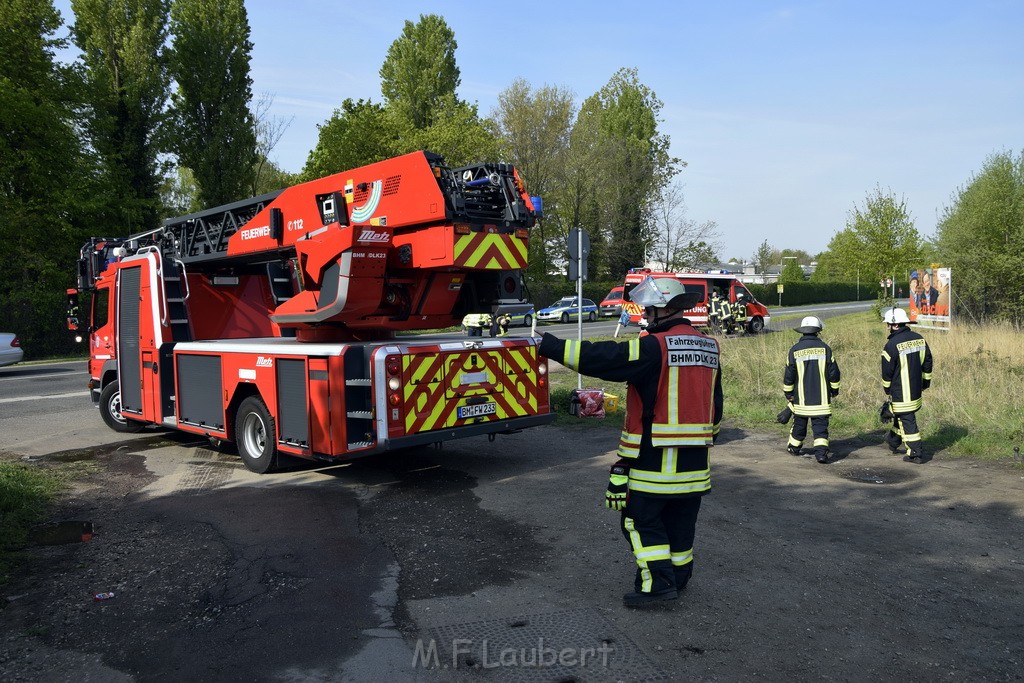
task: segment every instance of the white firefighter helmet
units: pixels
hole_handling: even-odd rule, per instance
[[[902,308],[894,307],[886,311],[883,317],[883,321],[887,324],[908,324],[911,322],[906,312]]]
[[[629,292],[629,297],[632,302],[645,307],[665,308],[669,307],[678,310],[684,310],[693,307],[702,297],[702,293],[696,292],[688,292],[683,284],[674,278],[655,278],[647,276]]]
[[[798,332],[804,334],[816,334],[822,331],[823,327],[822,321],[818,318],[814,316],[807,316],[802,319],[800,326],[793,329]]]

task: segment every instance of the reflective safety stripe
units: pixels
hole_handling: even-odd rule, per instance
[[[638,360],[640,356],[640,337],[628,341],[628,360],[633,361]]]
[[[630,481],[634,480],[652,482],[686,482],[710,478],[710,469],[677,472],[671,471],[663,471],[659,472],[632,468],[630,471]]]
[[[578,368],[580,359],[580,343],[575,340],[565,340],[562,364],[572,369]]]
[[[710,478],[707,478],[694,483],[656,483],[631,479],[629,482],[629,490],[646,493],[666,495],[677,494],[685,494],[711,490]]]
[[[890,409],[895,413],[901,413],[916,412],[922,407],[923,403],[922,399],[920,398],[911,401],[893,402]]]
[[[651,548],[645,548],[639,534],[635,528],[634,520],[628,516],[623,518],[623,525],[626,531],[640,571],[641,587],[641,592],[650,592],[652,588],[652,575],[647,565],[648,560],[668,559],[670,555],[669,546],[655,546]],[[648,552],[657,552],[662,557],[647,557]]]
[[[714,427],[711,423],[693,424],[672,424],[654,423],[652,427],[652,445],[656,447],[677,446],[706,446],[711,444]]]
[[[672,564],[677,567],[691,563],[693,559],[693,550],[692,549],[679,553],[672,553],[671,556]]]
[[[815,438],[812,444],[816,447],[819,446],[823,446],[827,448],[829,445],[829,439],[825,438]]]
[[[831,405],[827,404],[818,406],[799,405],[794,403],[792,407],[793,414],[805,416],[832,415]]]
[[[628,458],[635,458],[639,457],[639,448],[641,440],[641,435],[634,434],[625,431],[621,432],[618,453],[620,456]]]

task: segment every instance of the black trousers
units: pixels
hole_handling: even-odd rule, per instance
[[[921,447],[921,435],[916,420],[916,412],[894,414],[892,426],[886,436],[888,442],[892,448],[898,448],[902,443],[906,443],[907,448],[909,452],[919,451]]]
[[[794,414],[792,427],[788,445],[800,448],[807,435],[808,420],[810,421],[813,438],[813,451],[825,453],[829,445],[829,423],[830,415],[802,416]]]
[[[693,569],[693,546],[697,519],[701,503],[701,496],[676,497],[631,493],[622,516],[622,530],[636,559],[635,591],[640,592],[658,592],[672,588],[683,589],[691,576]]]

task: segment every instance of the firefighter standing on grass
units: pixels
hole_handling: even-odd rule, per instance
[[[783,379],[783,391],[793,413],[793,423],[788,442],[787,449],[790,454],[814,457],[818,463],[828,463],[829,433],[828,429],[831,412],[831,400],[839,393],[841,376],[831,348],[818,337],[823,328],[821,320],[813,316],[803,318],[800,327],[793,328],[803,336],[789,351],[788,360]],[[807,435],[808,420],[810,421],[813,437],[813,448],[800,450]]]
[[[883,389],[887,395],[893,420],[890,430],[885,437],[891,453],[897,454],[901,445],[905,444],[907,451],[904,461],[921,465],[928,460],[922,447],[921,437],[916,418],[916,412],[921,408],[923,391],[929,388],[932,375],[932,357],[930,349],[922,336],[906,326],[911,323],[904,309],[894,307],[884,312],[883,321],[888,325],[890,332],[881,357],[881,375]]]
[[[692,576],[695,527],[702,496],[710,490],[709,450],[718,435],[723,403],[718,342],[696,330],[682,313],[703,298],[703,292],[689,292],[676,279],[647,277],[628,294],[631,300],[645,307],[649,322],[648,335],[623,342],[595,342],[564,340],[545,333],[538,352],[579,372],[610,381],[627,382],[626,417],[618,448],[619,460],[612,467],[604,505],[622,512],[622,530],[637,561],[634,591],[623,596],[625,606],[638,607],[676,598]]]

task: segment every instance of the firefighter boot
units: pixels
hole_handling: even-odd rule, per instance
[[[905,462],[916,464],[924,464],[928,459],[920,445],[916,445],[912,448],[908,448],[907,454],[901,459]]]
[[[643,607],[665,601],[674,600],[678,598],[678,590],[674,587],[654,592],[634,592],[628,593],[623,596],[623,602],[626,607]]]
[[[817,462],[821,464],[828,464],[829,460],[828,458],[829,452],[826,448],[820,447],[815,450],[814,456]]]
[[[801,449],[795,446],[789,445],[787,448],[787,452],[795,456],[801,456]]]
[[[898,435],[891,431],[886,434],[886,444],[891,454],[896,455],[901,453],[900,447],[902,446],[902,438]]]
[[[692,564],[691,563],[681,568],[675,568],[674,573],[675,583],[677,591],[681,591],[684,590],[693,573]]]

